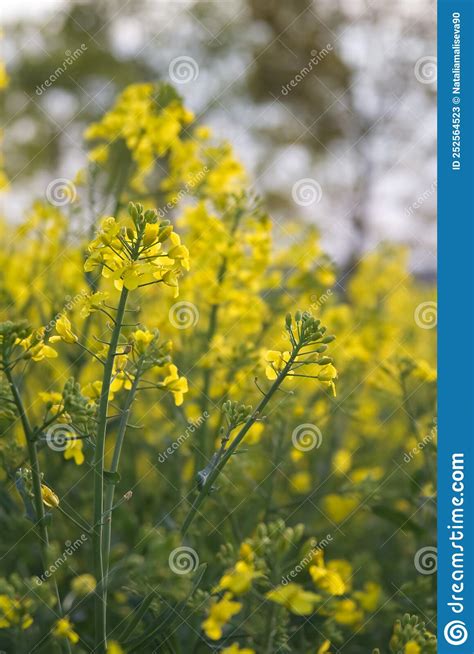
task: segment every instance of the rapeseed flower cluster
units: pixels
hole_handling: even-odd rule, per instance
[[[126,88],[109,111],[85,133],[91,147],[89,163],[77,178],[77,199],[63,208],[36,200],[20,225],[5,220],[0,258],[0,294],[4,308],[0,326],[0,448],[9,571],[22,559],[22,577],[9,573],[0,583],[0,649],[29,652],[42,637],[45,645],[80,654],[93,644],[100,653],[175,649],[249,654],[283,651],[305,653],[389,651],[398,654],[433,654],[436,641],[418,616],[402,617],[407,603],[434,619],[433,577],[418,574],[412,563],[417,550],[434,542],[434,490],[436,358],[434,333],[418,326],[413,316],[421,302],[434,302],[434,289],[410,275],[404,248],[385,245],[365,255],[351,273],[343,275],[325,253],[316,230],[290,221],[279,227],[249,190],[245,170],[228,143],[217,141],[168,85],[147,83]],[[113,215],[90,215],[86,197],[115,188]],[[187,556],[185,569],[172,563],[175,551]],[[88,228],[79,234],[72,228],[78,216]]]

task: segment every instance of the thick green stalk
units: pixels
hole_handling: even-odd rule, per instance
[[[105,586],[102,582],[104,576],[102,551],[103,547],[104,484],[104,461],[109,395],[113,368],[129,291],[124,287],[121,292],[108,352],[104,367],[101,392],[98,413],[98,420],[93,467],[94,477],[94,512],[92,541],[94,574],[100,587],[100,592],[96,592],[95,598],[95,652],[105,652],[106,644],[106,615],[107,611]]]
[[[231,444],[229,445],[211,473],[205,483],[190,509],[183,524],[181,531],[182,537],[184,537],[197,514],[198,510],[205,498],[210,492],[214,483],[224,467],[254,423],[261,417],[262,412],[287,375],[298,353],[298,348],[294,348],[289,360],[283,369],[279,374],[267,393],[262,399],[247,421],[243,426]]]
[[[27,444],[28,453],[32,477],[33,498],[37,522],[37,526],[40,539],[43,569],[46,569],[48,565],[48,559],[49,537],[47,527],[45,521],[45,513],[41,488],[41,474],[36,444],[33,431],[19,392],[8,365],[6,365],[4,371],[9,384],[22,426]],[[63,616],[62,605],[56,580],[53,575],[52,583],[57,602],[59,616]],[[60,646],[66,650],[64,651],[71,652],[68,640]]]
[[[109,560],[111,544],[112,518],[112,512],[114,500],[115,487],[115,483],[106,480],[104,511],[105,519],[103,541],[103,559],[104,577],[106,581],[104,585],[105,594],[107,594],[107,579],[109,568]],[[124,406],[120,421],[111,464],[110,469],[110,473],[117,473],[119,465],[121,453],[131,407],[133,403],[140,378],[140,370],[137,369],[136,374]]]

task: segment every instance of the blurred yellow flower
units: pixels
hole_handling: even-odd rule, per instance
[[[108,642],[107,650],[107,654],[124,654],[124,650],[123,649],[117,641],[112,640]]]
[[[310,566],[309,571],[312,579],[317,587],[325,591],[331,595],[343,595],[349,590],[345,580],[351,577],[352,570],[351,566],[345,561],[331,561],[326,565],[324,562],[324,555],[320,549],[315,555],[316,565]]]
[[[255,654],[255,650],[248,648],[240,648],[239,644],[235,643],[233,643],[233,644],[221,650],[220,654]]]
[[[24,630],[28,629],[33,623],[33,618],[26,612],[30,604],[30,600],[26,600],[22,602],[16,599],[11,598],[5,594],[0,594],[0,629],[4,629],[14,627],[18,627]]]
[[[240,612],[242,604],[232,600],[232,596],[231,593],[225,593],[221,600],[214,601],[210,608],[209,615],[203,623],[202,626],[207,636],[213,640],[217,640],[221,638],[223,628],[233,616]]]
[[[76,439],[69,442],[68,447],[64,451],[64,459],[68,460],[73,459],[76,465],[83,465],[85,458],[83,451],[83,441],[77,437]]]
[[[343,625],[352,626],[359,624],[363,618],[363,611],[360,609],[355,601],[351,599],[343,599],[335,603],[334,609],[332,615],[337,622]]]
[[[169,364],[168,369],[169,374],[165,378],[163,381],[163,386],[172,392],[176,406],[180,406],[183,402],[184,395],[188,390],[188,384],[185,377],[179,377],[177,367],[173,364]]]
[[[80,597],[85,596],[94,591],[97,584],[95,577],[91,574],[85,573],[74,578],[71,582],[71,588],[74,593]]]
[[[288,610],[297,615],[308,615],[313,612],[315,604],[321,601],[321,596],[309,591],[305,591],[299,584],[293,583],[289,583],[286,585],[280,585],[273,590],[266,593],[266,597],[270,600],[286,607]]]
[[[262,576],[261,572],[256,571],[253,565],[243,560],[238,560],[233,569],[222,577],[217,587],[217,590],[228,590],[237,595],[243,594],[250,590],[253,580]]]
[[[75,644],[79,642],[79,635],[75,632],[68,617],[57,620],[53,629],[53,635],[58,638],[64,638],[68,639],[71,644]]]
[[[359,498],[352,496],[343,496],[335,494],[330,494],[323,498],[323,509],[330,519],[337,523],[341,522],[355,510],[359,506],[360,502]]]

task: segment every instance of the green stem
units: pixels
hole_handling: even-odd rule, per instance
[[[191,524],[196,516],[200,506],[206,497],[211,491],[213,484],[252,426],[261,416],[262,412],[289,372],[299,350],[297,346],[293,351],[288,361],[283,369],[279,374],[267,393],[262,399],[247,421],[232,442],[227,448],[206,481],[190,509],[183,524],[181,531],[182,538],[185,536]]]
[[[104,511],[105,519],[103,541],[103,560],[104,576],[105,580],[104,589],[105,597],[107,594],[107,580],[109,569],[109,560],[111,544],[112,518],[115,488],[115,483],[106,480]],[[134,400],[140,379],[141,370],[138,368],[124,406],[120,421],[111,464],[110,469],[110,473],[116,473],[118,470],[122,448],[132,404]]]
[[[92,540],[94,573],[97,581],[101,586],[101,592],[95,595],[95,637],[96,653],[105,652],[106,644],[106,597],[105,586],[102,582],[104,576],[102,550],[103,552],[103,527],[104,501],[104,465],[105,443],[107,428],[107,418],[110,388],[115,356],[119,339],[129,291],[123,287],[117,309],[116,320],[113,330],[104,369],[98,413],[98,420],[93,467],[94,479],[94,506],[93,535]]]
[[[4,371],[9,384],[20,419],[26,440],[32,477],[33,497],[37,522],[37,526],[40,539],[42,563],[44,570],[48,565],[48,559],[49,537],[47,527],[45,521],[45,514],[41,488],[41,474],[34,433],[30,423],[19,392],[8,365],[4,365]],[[54,593],[56,597],[59,617],[63,615],[62,606],[58,586],[54,575],[52,579]],[[67,652],[71,652],[68,641],[65,645]]]

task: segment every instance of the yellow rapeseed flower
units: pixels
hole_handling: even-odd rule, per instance
[[[265,371],[266,377],[270,380],[275,380],[288,361],[290,357],[290,353],[286,351],[284,352],[269,350],[265,356],[265,360],[269,365],[266,366]]]
[[[67,343],[73,343],[77,342],[78,338],[73,332],[70,320],[63,313],[57,320],[55,326],[58,335],[51,337],[50,341],[53,342],[59,341],[61,340]]]
[[[242,605],[240,602],[233,601],[231,593],[225,593],[222,599],[214,602],[210,608],[209,615],[202,624],[204,631],[209,638],[216,641],[222,637],[223,628],[233,616],[240,612]]]
[[[33,623],[33,618],[26,612],[30,604],[30,600],[21,601],[11,598],[5,594],[0,594],[0,629],[15,627],[19,627],[24,630],[28,629]]]
[[[68,460],[73,459],[76,465],[83,465],[85,458],[83,451],[83,444],[82,440],[78,438],[70,441],[67,448],[64,451],[64,459]]]
[[[57,508],[60,502],[58,497],[49,487],[42,483],[41,488],[42,500],[45,505],[50,508]]]
[[[297,615],[308,615],[313,612],[315,604],[321,601],[321,596],[309,591],[305,591],[299,584],[293,583],[289,583],[286,585],[280,585],[271,591],[267,592],[266,597],[270,600],[281,605],[285,606],[288,610]]]
[[[316,653],[317,654],[329,654],[329,650],[331,646],[331,644],[330,640],[325,640],[322,644],[318,649]]]
[[[237,643],[233,643],[233,644],[221,650],[220,654],[255,654],[255,650],[248,648],[240,648],[239,644]]]
[[[243,560],[238,560],[233,569],[225,574],[223,576],[219,582],[217,590],[228,590],[237,595],[244,594],[250,590],[253,580],[262,576],[261,572],[256,571],[254,565]]]
[[[92,574],[85,573],[74,578],[71,582],[71,588],[74,593],[79,596],[85,596],[93,592],[96,587],[97,583],[95,578]]]
[[[185,377],[179,377],[177,367],[173,364],[169,364],[168,369],[169,373],[163,381],[163,386],[172,392],[176,406],[180,406],[183,402],[184,393],[188,392],[188,384]]]
[[[71,642],[69,643],[75,644],[79,642],[79,636],[73,629],[70,621],[68,617],[64,618],[60,618],[55,624],[52,632],[55,637],[60,638],[66,638]]]

